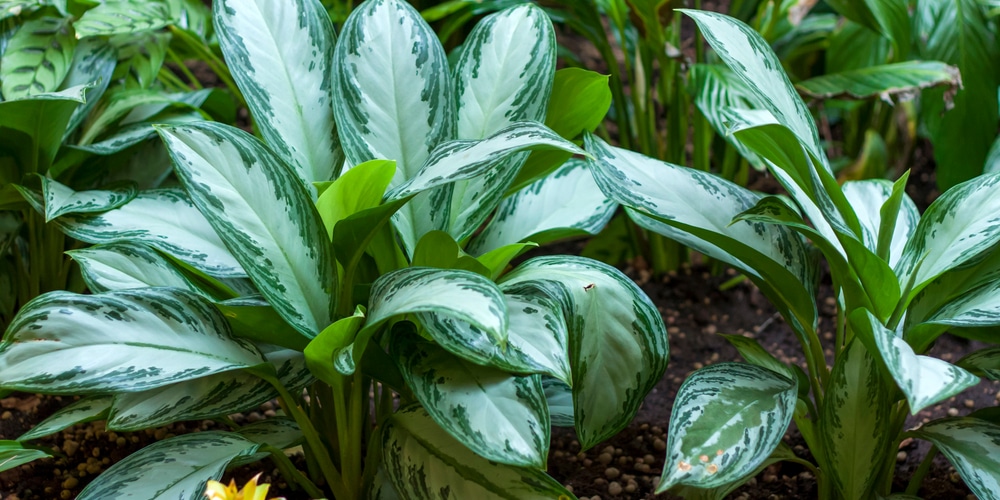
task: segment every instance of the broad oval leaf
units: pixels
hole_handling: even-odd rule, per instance
[[[796,405],[797,385],[794,380],[758,366],[735,363],[721,363],[698,370],[685,380],[678,392],[671,415],[665,464],[657,492],[663,492],[676,485],[688,485],[703,488],[711,488],[742,480],[756,469],[779,444],[791,420]]]
[[[922,426],[914,432],[917,437],[933,442],[949,460],[967,485],[979,499],[1000,500],[1000,426],[983,420],[965,417],[936,420]]]
[[[317,0],[220,0],[213,3],[215,28],[223,54],[265,141],[278,156],[294,167],[299,177],[306,183],[331,180],[343,164],[334,123],[333,98],[330,77],[334,61],[335,33],[328,14]]]
[[[627,425],[637,411],[644,397],[659,380],[667,366],[668,350],[666,329],[658,310],[636,284],[615,268],[593,260],[577,257],[561,256],[536,258],[523,263],[501,280],[501,290],[520,290],[528,286],[560,305],[569,328],[569,352],[577,431],[582,447],[586,449],[613,435]]]
[[[337,288],[334,260],[324,227],[310,194],[294,173],[253,137],[238,129],[212,122],[158,128],[175,162],[175,170],[190,193],[192,200],[233,253],[261,292],[285,320],[306,336],[313,337],[332,322],[332,312],[335,308],[331,290]]]
[[[87,486],[78,496],[77,500],[105,500],[110,499],[131,500],[196,500],[203,497],[207,481],[220,479],[227,465],[235,459],[255,453],[261,445],[234,433],[212,431],[181,435],[152,444],[116,463]]]
[[[494,500],[509,499],[528,500],[575,499],[561,484],[540,470],[510,466],[492,462],[474,453],[440,427],[420,405],[412,405],[397,412],[385,422],[382,437],[385,471],[401,498],[405,500],[428,499],[445,500],[451,498]]]
[[[74,23],[77,38],[81,38],[97,36],[109,36],[155,30],[166,26],[172,23],[170,8],[164,0],[106,0],[83,13],[79,20]]]
[[[41,438],[55,433],[77,424],[106,419],[112,402],[112,396],[99,395],[82,399],[57,411],[41,422],[35,425],[31,429],[20,436],[17,441],[26,441]]]
[[[225,319],[204,299],[189,292],[167,288],[150,288],[89,295],[55,292],[44,295],[26,304],[12,322],[0,347],[0,372],[4,373],[3,387],[28,391],[69,394],[142,391],[190,379],[261,364],[264,360],[257,348],[248,342],[231,337]]]
[[[480,456],[497,463],[541,469],[545,469],[550,435],[548,408],[539,375],[514,376],[496,368],[480,366],[456,357],[431,343],[408,337],[394,338],[391,347],[393,356],[397,358],[407,384],[427,411],[442,428]]]
[[[108,291],[152,287],[174,287],[201,294],[201,290],[170,261],[148,245],[135,242],[123,241],[66,252],[80,265],[83,278],[91,292],[98,293]]]
[[[57,90],[69,71],[73,58],[76,42],[68,18],[42,17],[27,21],[14,33],[0,59],[0,89],[5,100],[10,101]],[[61,136],[63,131],[57,132]]]

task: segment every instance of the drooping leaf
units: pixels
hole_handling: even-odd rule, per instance
[[[0,347],[0,369],[4,374],[3,386],[21,390],[68,394],[101,392],[140,391],[211,374],[258,365],[265,360],[251,343],[230,337],[228,326],[222,316],[202,298],[189,292],[167,287],[118,291],[92,295],[80,295],[67,292],[53,292],[42,296],[25,305],[11,324]]]
[[[100,395],[82,399],[57,411],[19,437],[18,441],[29,441],[50,435],[77,424],[84,423],[96,420],[106,419],[113,397]]]
[[[87,486],[78,496],[79,500],[131,499],[166,500],[187,499],[193,500],[203,497],[207,480],[220,480],[228,463],[236,458],[254,454],[261,445],[234,433],[212,431],[181,435],[154,443],[116,463]]]
[[[978,376],[992,380],[1000,380],[1000,347],[991,347],[974,352],[961,358],[956,364]]]
[[[191,196],[192,200],[226,244],[265,297],[288,322],[306,336],[313,337],[331,323],[335,307],[331,293],[336,287],[334,259],[321,218],[317,212],[311,195],[297,175],[254,138],[241,130],[213,122],[157,128],[175,161],[175,169]]]
[[[341,167],[343,160],[334,123],[332,71],[336,38],[329,16],[319,1],[249,0],[226,0],[213,3],[215,29],[224,56],[266,143],[283,160],[294,167],[299,177],[306,183],[332,180]]]
[[[548,410],[539,375],[513,376],[499,369],[477,365],[454,356],[434,344],[408,337],[394,339],[390,350],[397,359],[407,383],[426,410],[443,429],[479,455],[491,461],[503,464],[541,469],[545,468],[549,442]]]
[[[0,78],[3,97],[7,101],[26,98],[33,95],[52,92],[57,90],[69,71],[73,58],[76,41],[68,18],[41,17],[26,21],[13,35],[0,59]]]
[[[160,29],[172,23],[170,8],[164,0],[106,0],[92,8],[87,10],[74,24],[77,38],[120,35]]]
[[[386,474],[404,500],[459,498],[473,498],[487,500],[515,498],[522,500],[565,499],[576,500],[574,496],[556,481],[540,470],[515,467],[492,462],[474,453],[440,427],[421,406],[413,405],[397,412],[384,423],[382,444]]]
[[[687,485],[708,489],[744,479],[777,448],[789,424],[794,411],[797,392],[796,381],[755,365],[732,363],[721,363],[698,370],[688,377],[679,389],[670,420],[665,464],[657,492],[663,492],[676,485]]]
[[[668,357],[667,338],[661,316],[645,294],[634,283],[615,268],[585,258],[562,256],[536,258],[523,263],[501,280],[501,288],[523,294],[524,287],[535,288],[535,295],[543,295],[556,302],[562,308],[569,330],[569,355],[577,431],[582,447],[586,449],[615,434],[633,418],[645,394],[650,391],[665,370]]]
[[[978,498],[992,500],[1000,499],[1000,446],[1000,425],[968,417],[936,420],[922,426],[913,433],[919,437],[932,442],[949,460],[966,484]]]
[[[957,69],[944,63],[936,61],[908,61],[886,65],[873,66],[851,71],[821,75],[796,84],[796,88],[813,98],[825,99],[849,97],[862,99],[874,96],[885,98],[893,94],[910,93],[940,85],[957,87],[960,81]]]

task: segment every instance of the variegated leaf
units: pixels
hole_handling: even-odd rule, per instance
[[[161,189],[141,192],[135,199],[116,209],[97,215],[73,214],[57,218],[54,222],[67,234],[78,240],[93,244],[135,241],[145,243],[205,273],[219,277],[241,277],[247,275],[208,222],[182,191],[175,189]]]
[[[989,283],[967,291],[944,305],[924,321],[928,323],[958,327],[990,327],[1000,325],[1000,280],[995,280]]]
[[[569,330],[569,352],[577,431],[582,447],[586,449],[615,434],[631,421],[643,399],[660,378],[666,367],[668,359],[667,335],[661,316],[647,296],[627,277],[616,269],[599,262],[579,257],[562,256],[535,258],[523,263],[501,280],[501,289],[523,293],[525,287],[535,288],[536,294],[548,297],[562,308]]]
[[[756,154],[733,137],[729,132],[729,122],[726,110],[733,108],[752,109],[755,99],[746,84],[724,65],[718,64],[696,64],[692,66],[690,77],[696,90],[694,103],[705,118],[712,126],[716,133],[723,137],[738,150],[742,157],[746,159],[759,169],[764,168]]]
[[[474,255],[480,255],[504,246],[522,241],[532,241],[540,244],[556,238],[579,234],[598,234],[612,217],[618,205],[606,197],[595,182],[589,166],[581,160],[571,160],[551,174],[535,182],[502,201],[489,224],[470,244],[467,250]]]
[[[883,223],[881,212],[883,206],[893,193],[893,183],[887,180],[873,179],[867,180],[846,182],[842,185],[844,194],[854,209],[861,224],[864,245],[872,252],[876,252],[880,236],[880,228]],[[903,194],[903,198],[891,238],[888,263],[891,267],[897,263],[902,254],[903,249],[916,227],[920,219],[919,211],[909,196]]]
[[[106,418],[112,401],[112,396],[99,395],[82,399],[63,408],[54,413],[19,437],[17,441],[29,441],[50,435],[77,424],[89,422],[96,420],[102,420]]]
[[[26,98],[33,95],[52,92],[58,89],[70,69],[76,44],[69,18],[42,17],[28,20],[14,33],[0,59],[0,87],[4,99],[8,101]],[[60,137],[63,131],[58,130]]]
[[[819,99],[828,99],[842,97],[865,98],[877,96],[887,100],[889,95],[913,93],[926,88],[942,85],[956,87],[961,84],[958,69],[938,61],[906,61],[893,64],[877,65],[849,71],[821,75],[798,83],[796,87],[807,95]]]
[[[539,375],[514,376],[495,368],[477,365],[456,357],[432,343],[410,337],[394,338],[391,348],[409,388],[436,422],[451,435],[480,456],[494,462],[510,465],[545,469],[550,435],[548,410]]]
[[[303,441],[303,434],[295,420],[289,417],[274,417],[241,427],[237,432],[241,436],[255,442],[282,450],[295,446]]]
[[[182,111],[173,113],[162,113],[154,117],[155,123],[145,121],[137,123],[133,123],[123,126],[111,134],[99,141],[80,146],[70,146],[74,149],[85,151],[99,155],[111,155],[122,151],[157,135],[154,124],[177,124],[204,121],[205,117],[199,111]]]
[[[87,486],[78,496],[77,500],[105,500],[109,499],[134,500],[197,500],[203,497],[207,481],[220,479],[227,465],[234,459],[255,453],[261,445],[234,433],[212,431],[181,435],[154,443],[116,463]]]
[[[285,320],[306,336],[313,337],[332,322],[333,300],[330,289],[336,289],[336,272],[332,253],[323,224],[307,188],[291,170],[256,139],[239,129],[212,122],[158,128],[175,162],[175,170],[187,188],[195,204],[234,254],[260,291]]]
[[[77,38],[81,38],[97,36],[109,36],[155,30],[166,26],[172,23],[170,8],[164,0],[106,0],[83,13],[79,20],[74,23]]]
[[[992,250],[1000,239],[1000,232],[997,228],[1000,221],[1000,173],[980,176],[951,188],[928,207],[903,251],[902,257],[894,268],[902,286],[913,282],[911,298],[932,280],[945,272],[977,258]]]
[[[565,383],[556,379],[544,377],[542,383],[544,388],[550,416],[551,425],[561,427],[574,427],[575,421],[575,413],[573,400],[572,389]]]
[[[904,339],[881,324],[878,319],[865,309],[859,309],[850,314],[850,323],[854,330],[870,348],[876,350],[883,362],[909,403],[911,414],[915,414],[921,410],[955,395],[966,389],[979,383],[979,378],[965,370],[940,359],[916,354],[913,349]]]
[[[657,492],[663,492],[676,485],[688,485],[703,488],[712,488],[745,479],[779,444],[791,420],[796,405],[797,385],[795,381],[769,370],[753,365],[733,363],[721,363],[698,370],[685,380],[678,392],[671,415],[665,464]]]
[[[277,391],[267,382],[244,371],[228,371],[144,391],[116,395],[108,421],[108,428],[120,431],[132,431],[163,426],[179,421],[209,419],[250,410],[277,396]],[[282,383],[288,388],[300,388],[311,380],[301,352],[261,345],[266,361],[273,365]]]
[[[1000,500],[1000,426],[974,418],[949,418],[930,422],[917,429],[914,434],[935,444],[938,448],[950,461],[966,484],[979,499],[988,500]]]
[[[512,294],[516,287],[508,287],[505,293],[509,318],[507,363],[519,371],[546,374],[568,384],[572,380],[569,356],[569,336],[567,323],[560,305],[529,286]]]
[[[334,112],[340,138],[349,166],[375,159],[395,160],[398,168],[392,185],[397,186],[415,175],[438,144],[455,137],[454,97],[452,93],[448,62],[443,49],[435,34],[415,9],[403,0],[373,0],[359,5],[345,23],[333,57]]]
[[[0,440],[0,471],[12,469],[35,460],[51,456],[50,454],[44,451],[36,449],[26,448],[18,441],[6,440]]]
[[[67,292],[51,292],[26,304],[12,322],[0,347],[0,369],[4,374],[3,387],[31,391],[70,394],[143,391],[185,380],[257,365],[265,361],[258,349],[248,342],[231,337],[226,321],[208,302],[198,296],[182,290],[166,288],[152,288],[111,292],[95,295],[80,295]]]
[[[117,35],[110,38],[110,42],[117,48],[119,56],[119,63],[112,78],[125,80],[128,88],[150,88],[156,80],[166,58],[168,48],[172,35],[168,33],[156,32],[141,32],[131,34]]]
[[[383,454],[386,474],[403,500],[444,500],[452,498],[491,500],[511,499],[526,500],[576,499],[563,486],[542,471],[505,465],[490,461],[474,453],[440,427],[421,406],[413,405],[397,412],[385,422],[382,437]]]
[[[977,351],[965,356],[958,361],[957,365],[979,376],[992,380],[1000,380],[1000,347],[992,347]]]
[[[135,183],[120,183],[116,185],[110,185],[100,190],[75,191],[71,188],[52,179],[45,177],[40,177],[45,210],[44,214],[47,222],[66,214],[82,214],[103,212],[120,207],[135,198],[138,193]]]
[[[265,141],[278,156],[294,167],[299,177],[306,183],[332,180],[343,163],[335,128],[331,76],[336,38],[329,16],[318,0],[220,0],[213,3],[215,29],[225,58]]]
[[[104,39],[93,38],[79,41],[74,52],[74,58],[61,87],[65,89],[80,85],[91,85],[86,94],[86,103],[75,110],[65,131],[64,139],[78,126],[95,107],[110,83],[117,60],[114,48]]]

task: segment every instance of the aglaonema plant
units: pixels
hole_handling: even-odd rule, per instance
[[[227,468],[270,456],[289,480],[315,498],[574,498],[545,471],[551,425],[574,425],[584,448],[595,445],[626,425],[667,366],[666,330],[656,308],[634,283],[614,268],[576,256],[536,257],[510,269],[511,260],[534,242],[571,233],[597,233],[617,206],[602,194],[584,161],[573,160],[508,195],[529,152],[538,148],[587,155],[575,145],[543,125],[555,68],[555,41],[551,22],[536,6],[522,5],[487,17],[475,27],[451,69],[434,32],[403,0],[370,0],[356,7],[338,39],[319,0],[222,0],[213,5],[222,50],[263,138],[214,122],[157,125],[183,188],[145,190],[120,207],[87,214],[71,213],[53,219],[64,232],[99,244],[73,253],[93,294],[46,294],[22,308],[0,343],[0,378],[4,389],[85,396],[14,441],[4,442],[4,452],[23,462],[45,452],[24,444],[80,421],[103,419],[110,430],[137,430],[180,420],[220,419],[233,429],[184,435],[157,442],[114,465],[85,488],[78,498],[201,499],[206,481],[219,478]],[[239,428],[225,417],[278,396],[286,416]],[[305,450],[306,472],[296,470],[283,451],[301,444]]]
[[[782,70],[780,62],[760,36],[745,24],[720,14],[688,10],[713,49],[748,89],[746,107],[729,109],[730,130],[736,140],[768,168],[789,194],[784,197],[759,195],[710,174],[666,164],[589,138],[586,145],[598,184],[640,224],[742,270],[773,303],[801,342],[806,369],[780,362],[750,337],[728,337],[748,363],[722,363],[694,371],[681,387],[671,415],[665,465],[658,491],[672,490],[691,498],[721,498],[765,466],[783,460],[798,462],[816,474],[820,498],[862,499],[916,494],[934,456],[943,452],[977,497],[1000,499],[1000,427],[994,407],[963,417],[938,419],[906,430],[907,417],[943,401],[978,383],[981,377],[997,378],[998,348],[975,352],[954,364],[927,355],[928,348],[945,332],[995,343],[1000,299],[997,295],[1000,195],[998,174],[979,176],[944,193],[922,216],[904,192],[907,175],[895,182],[872,180],[836,183],[822,148],[812,116]],[[828,263],[839,310],[833,344],[823,344],[817,330],[816,290],[819,273],[818,254]],[[934,446],[903,492],[892,491],[898,444],[907,437],[928,440]],[[798,458],[780,441],[793,419],[815,461]]]

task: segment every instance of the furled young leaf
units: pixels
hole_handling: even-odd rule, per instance
[[[94,244],[134,241],[145,243],[205,273],[219,277],[241,277],[247,275],[205,218],[188,199],[184,192],[176,189],[162,189],[142,192],[133,200],[119,208],[98,215],[72,214],[55,219],[54,223],[70,236],[81,241]]]
[[[71,188],[46,177],[38,177],[41,181],[45,207],[45,218],[47,222],[66,214],[82,214],[103,212],[120,207],[135,198],[138,193],[134,183],[125,183],[107,186],[100,190],[75,191]]]
[[[843,192],[853,207],[861,224],[864,245],[873,252],[877,251],[880,241],[885,235],[880,234],[881,228],[886,222],[882,218],[881,210],[893,193],[893,183],[885,180],[872,179],[868,180],[845,182],[843,186]],[[891,266],[897,263],[902,254],[905,245],[914,231],[920,219],[920,214],[914,203],[905,193],[901,193],[900,208],[897,213],[892,233],[889,237],[889,250],[887,263]]]
[[[256,139],[239,129],[212,122],[158,128],[175,162],[175,169],[191,196],[192,200],[226,244],[265,297],[288,322],[306,336],[313,337],[331,323],[335,306],[331,294],[336,282],[334,259],[322,221],[314,206],[312,196],[295,173]]]
[[[920,427],[914,434],[933,443],[949,460],[966,484],[979,499],[994,500],[1000,498],[1000,450],[1000,426],[974,418],[949,418],[933,421]]]
[[[74,24],[77,38],[83,38],[97,36],[109,36],[155,30],[162,28],[172,23],[170,8],[164,0],[106,0],[92,8],[87,10]]]
[[[3,98],[9,101],[57,90],[70,69],[76,42],[68,19],[53,17],[42,17],[25,21],[9,41],[0,61],[0,79]]]
[[[6,440],[0,440],[0,471],[11,469],[38,459],[52,456],[48,453],[41,450],[26,448],[18,441]]]
[[[152,444],[116,463],[87,486],[78,496],[77,500],[132,499],[165,500],[182,499],[191,500],[202,498],[207,481],[220,479],[230,461],[256,452],[261,445],[234,433],[211,431],[181,435]]]
[[[448,234],[442,231],[432,231],[422,236],[412,253],[411,266],[433,267],[444,269],[461,269],[473,272],[489,278],[492,273],[483,264],[463,251],[458,242]]]
[[[342,379],[334,367],[334,353],[339,349],[349,346],[354,340],[360,330],[364,326],[365,318],[364,310],[360,305],[352,315],[338,320],[326,328],[318,335],[310,340],[303,353],[307,367],[312,374],[332,387],[337,385]]]
[[[794,371],[787,365],[779,361],[762,347],[756,340],[740,335],[723,335],[724,338],[733,345],[746,362],[767,369],[785,376],[790,379],[795,377]]]
[[[53,292],[42,296],[25,305],[11,324],[0,347],[0,369],[4,374],[3,387],[21,390],[69,394],[96,392],[141,391],[189,379],[259,365],[264,359],[252,344],[232,337],[223,317],[201,297],[182,290],[166,288],[152,288],[111,292],[94,295],[80,295],[67,292]]]
[[[502,201],[489,225],[469,244],[468,251],[474,255],[479,255],[506,245],[529,240],[540,244],[562,237],[581,234],[598,234],[614,214],[617,204],[608,199],[596,184],[588,166],[585,162],[571,160],[554,172]]]
[[[385,422],[382,437],[383,455],[386,473],[404,500],[460,498],[494,500],[515,498],[524,500],[576,499],[559,483],[540,470],[509,466],[490,461],[476,454],[439,427],[424,409],[416,404],[396,412]]]
[[[884,326],[869,311],[859,309],[850,314],[851,326],[872,352],[877,352],[909,403],[911,414],[915,414],[921,410],[955,395],[979,382],[979,378],[961,368],[945,361],[927,356],[917,355],[906,341]]]
[[[957,69],[944,63],[936,61],[907,61],[888,65],[873,66],[851,71],[821,75],[796,84],[796,88],[813,98],[825,99],[849,97],[862,99],[874,96],[885,97],[890,95],[915,92],[926,88],[942,85],[957,87],[960,81]]]
[[[0,136],[0,152],[6,157],[4,162],[0,164],[0,183],[21,182],[22,176],[28,173],[46,173],[62,143],[63,134],[75,109],[84,102],[85,87],[77,86],[57,93],[37,94],[28,99],[0,102],[0,127],[4,131]],[[5,166],[7,157],[12,161],[13,165]]]
[[[634,416],[643,398],[652,388],[665,370],[668,358],[667,338],[662,318],[648,298],[632,281],[616,269],[601,263],[580,257],[561,256],[536,258],[523,263],[501,280],[501,289],[523,294],[524,287],[531,287],[560,305],[569,328],[569,359],[572,372],[577,434],[584,450],[620,431]]]
[[[330,78],[335,59],[334,52],[336,37],[329,16],[318,0],[221,0],[213,3],[215,28],[223,54],[265,141],[280,158],[294,167],[299,177],[306,183],[332,180],[343,164],[334,123],[333,90]]]
[[[681,386],[671,414],[666,460],[657,493],[663,492],[676,485],[689,485],[701,488],[712,488],[744,479],[779,445],[794,412],[797,393],[797,382],[769,370],[749,364],[724,363],[709,366],[693,373]]]
[[[408,385],[427,411],[444,430],[482,457],[501,464],[544,469],[546,465],[550,433],[548,410],[539,375],[513,376],[499,369],[477,365],[456,357],[432,343],[409,337],[395,338],[391,346],[393,356],[397,359]]]
[[[333,59],[334,111],[341,141],[349,165],[356,165],[372,159],[386,159],[397,161],[397,171],[392,185],[396,186],[413,177],[437,145],[455,137],[454,103],[447,59],[443,49],[434,32],[413,8],[404,0],[377,0],[359,5],[345,23]]]
[[[82,399],[57,411],[19,437],[18,441],[29,441],[50,435],[77,424],[106,419],[112,400],[112,396],[99,395]]]

